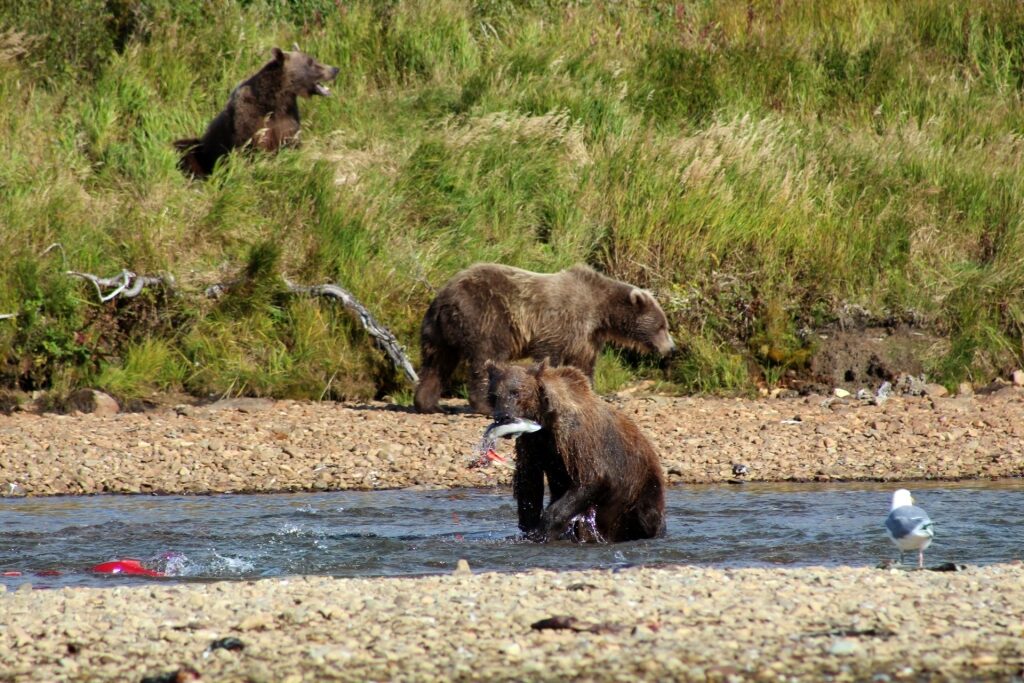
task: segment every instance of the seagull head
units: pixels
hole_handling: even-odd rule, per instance
[[[891,509],[895,509],[900,507],[913,505],[913,499],[909,490],[905,489],[899,489],[894,492],[892,498],[892,504]]]

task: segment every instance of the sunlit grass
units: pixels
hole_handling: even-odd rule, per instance
[[[337,4],[326,0],[182,3],[157,0],[34,2],[15,0],[0,10],[0,230],[7,258],[0,260],[0,313],[19,313],[16,321],[0,321],[3,386],[30,389],[100,385],[125,398],[178,387],[200,395],[259,395],[318,398],[408,397],[408,389],[348,314],[325,302],[296,300],[271,287],[246,307],[205,300],[204,288],[239,276],[259,244],[274,247],[274,271],[304,283],[334,281],[352,290],[417,358],[419,320],[434,291],[453,273],[475,261],[498,261],[536,270],[555,270],[580,261],[657,291],[686,350],[663,371],[607,353],[598,368],[598,387],[611,391],[638,376],[652,376],[683,391],[746,391],[776,368],[757,356],[761,347],[787,349],[786,364],[808,351],[793,331],[829,323],[843,303],[861,305],[880,319],[918,320],[946,339],[927,360],[930,375],[945,382],[984,381],[1021,365],[1024,328],[1024,106],[1024,15],[1012,0],[957,4],[937,0],[793,3],[739,2],[572,4],[497,0]],[[186,180],[178,171],[171,140],[199,134],[237,83],[260,68],[272,46],[294,43],[341,70],[331,99],[301,100],[303,147],[269,157],[235,152],[206,183]],[[173,272],[177,290],[162,300],[100,305],[89,286],[62,275],[68,269],[110,276],[125,268],[142,273]]]

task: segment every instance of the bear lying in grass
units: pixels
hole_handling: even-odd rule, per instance
[[[212,173],[217,160],[234,149],[248,145],[264,151],[276,151],[280,146],[296,144],[300,130],[300,121],[297,97],[327,96],[331,92],[322,84],[336,79],[339,69],[319,62],[312,57],[300,51],[285,52],[275,47],[272,51],[272,58],[255,74],[240,84],[233,90],[225,107],[208,126],[202,137],[177,140],[174,145],[182,154],[179,165],[182,171],[191,176],[201,178]]]
[[[513,492],[517,503],[519,528],[531,539],[541,541],[563,538],[612,542],[651,538],[664,533],[664,481],[660,461],[650,441],[626,415],[592,392],[588,378],[575,367],[550,368],[544,362],[529,369],[518,366],[500,366],[487,363],[489,398],[493,403],[494,424],[489,430],[517,437]],[[550,503],[544,508],[545,477],[550,491]]]
[[[592,380],[597,356],[605,343],[663,355],[675,350],[666,316],[650,292],[600,274],[583,264],[552,274],[537,273],[499,264],[477,264],[456,274],[440,290],[428,308],[421,326],[421,368],[414,401],[418,412],[437,412],[441,393],[461,359],[469,362],[469,399],[472,410],[488,415],[486,361],[502,362],[530,357],[535,360],[548,359],[552,366],[574,365]]]

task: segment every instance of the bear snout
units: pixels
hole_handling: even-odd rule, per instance
[[[677,350],[677,346],[669,333],[664,331],[655,338],[655,347],[660,355],[667,356],[674,354]]]
[[[315,84],[311,95],[329,96],[331,92],[329,88],[323,83],[334,81],[340,70],[338,67],[332,67],[322,66],[320,72],[320,77]]]

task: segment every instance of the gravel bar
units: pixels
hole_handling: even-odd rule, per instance
[[[1010,563],[949,573],[852,568],[757,569],[640,568],[612,571],[458,574],[420,578],[342,579],[311,577],[245,582],[107,588],[21,589],[0,595],[0,681],[134,681],[191,667],[208,681],[284,682],[303,681],[632,681],[636,680],[719,681],[891,681],[1018,680],[1024,670],[1024,566]],[[531,625],[554,616],[571,628],[538,630]],[[209,648],[214,641],[236,637],[243,649]]]
[[[489,418],[465,413],[422,415],[387,403],[352,404],[233,399],[204,406],[188,406],[108,416],[17,413],[0,417],[0,484],[3,496],[114,493],[217,493],[470,487],[510,484],[510,467],[469,467]],[[891,481],[1017,477],[1024,476],[1024,388],[1008,387],[994,394],[951,398],[895,397],[877,406],[868,401],[814,397],[758,400],[702,398],[633,397],[613,399],[640,424],[656,445],[671,484],[724,482],[733,477],[732,463],[748,464],[750,481]],[[502,441],[498,450],[511,458],[511,442]]]

